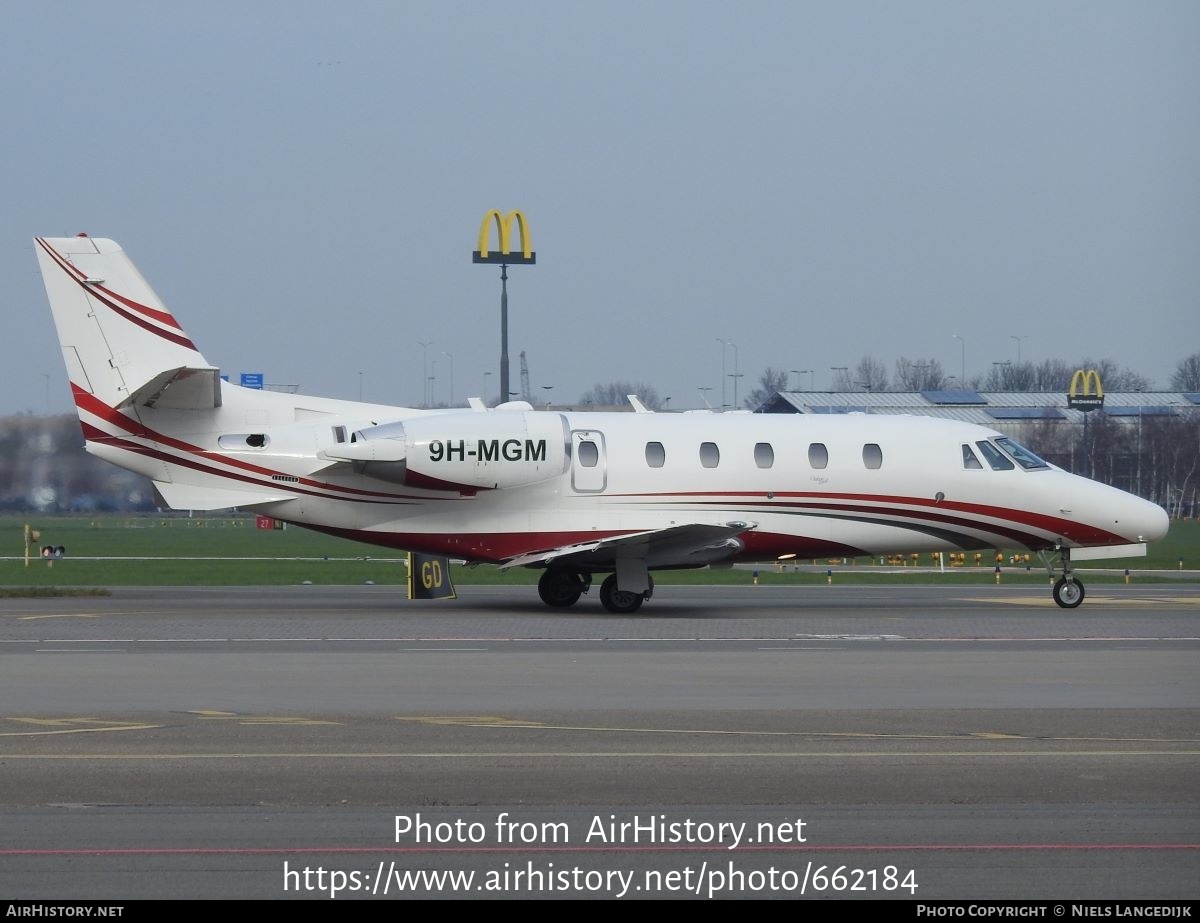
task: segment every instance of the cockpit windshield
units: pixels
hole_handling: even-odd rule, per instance
[[[993,470],[1012,470],[1014,466],[1013,462],[994,445],[990,442],[986,440],[980,440],[976,444],[984,458]]]
[[[1027,470],[1048,468],[1049,464],[1027,448],[1008,437],[1002,437],[995,440],[1021,467]]]

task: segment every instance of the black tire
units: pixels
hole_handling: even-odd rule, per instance
[[[1063,608],[1072,609],[1078,607],[1082,602],[1085,596],[1085,587],[1079,580],[1062,577],[1053,586],[1052,595],[1057,605]]]
[[[644,600],[642,593],[618,590],[616,575],[612,574],[607,577],[600,586],[600,600],[606,610],[614,614],[631,614],[640,608]]]
[[[547,568],[538,581],[539,596],[546,605],[558,608],[570,607],[576,603],[585,589],[585,583],[578,573],[560,568]]]

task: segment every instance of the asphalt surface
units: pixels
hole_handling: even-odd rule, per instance
[[[1195,899],[1200,886],[1200,589],[1190,585],[1095,586],[1078,610],[1064,611],[1030,587],[663,587],[635,617],[609,616],[588,598],[566,613],[542,608],[533,588],[465,587],[456,602],[409,603],[393,588],[114,589],[111,597],[0,600],[0,895],[13,898],[251,897],[255,898],[488,897]]]

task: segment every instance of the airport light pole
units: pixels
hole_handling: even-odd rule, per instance
[[[422,407],[428,407],[430,402],[429,397],[429,379],[427,355],[427,348],[431,345],[433,341],[418,341],[418,345],[422,347],[422,374],[423,384]]]
[[[486,406],[488,386],[488,379],[492,372],[490,371],[484,371],[483,376],[483,386],[481,398]]]
[[[1142,496],[1142,423],[1143,401],[1141,393],[1142,389],[1137,388],[1139,404],[1138,409],[1137,444],[1136,493],[1138,497]]]
[[[1017,344],[1017,364],[1020,365],[1022,360],[1021,350],[1022,342],[1025,339],[1029,338],[1029,335],[1009,335],[1009,338],[1014,339]]]
[[[961,387],[966,388],[965,365],[965,339],[957,334],[952,334],[952,337],[959,340],[961,352],[960,358],[961,362],[960,371],[960,377]]]
[[[547,411],[551,408],[551,392],[555,386],[551,385],[542,385],[540,386],[546,393],[546,398],[545,407]]]
[[[928,385],[928,375],[929,363],[923,360],[918,360],[913,363],[913,366],[916,370],[916,379],[915,383],[918,387],[913,388],[913,390],[925,390]]]
[[[738,409],[738,383],[737,379],[741,377],[739,365],[739,352],[736,344],[731,338],[729,344],[734,351],[734,369],[732,376],[734,379],[734,389],[732,409]]]
[[[711,386],[698,386],[698,390],[700,393],[703,403],[706,408],[711,409],[711,405],[706,396],[706,392],[713,390]]]
[[[727,340],[719,337],[715,340],[722,344],[722,372],[721,376],[722,390],[722,402],[721,407],[723,411],[727,405],[726,376],[727,378],[726,350],[733,340]]]
[[[452,354],[442,350],[442,355],[447,356],[450,361],[450,397],[449,402],[450,406],[454,406],[454,358]]]

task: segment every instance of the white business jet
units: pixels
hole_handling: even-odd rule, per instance
[[[539,594],[550,607],[573,606],[601,573],[600,601],[610,613],[634,613],[653,592],[652,571],[793,559],[1024,548],[1041,553],[1054,582],[1052,596],[1062,608],[1080,605],[1085,589],[1072,570],[1072,558],[1145,554],[1145,543],[1164,537],[1169,523],[1164,509],[1122,491],[1064,472],[999,432],[970,424],[913,416],[537,412],[523,402],[445,410],[423,410],[255,390],[225,383],[115,242],[81,235],[74,238],[36,238],[36,247],[88,452],[149,477],[169,507],[196,510],[238,508],[362,542],[471,562],[540,568]]]

